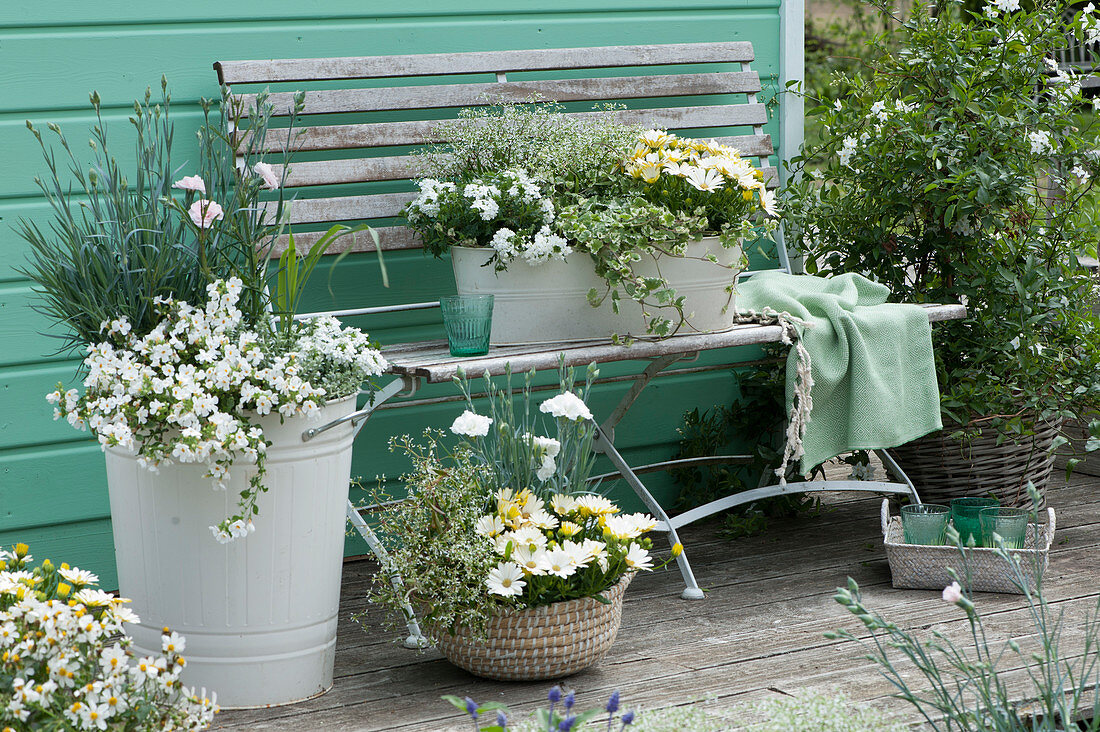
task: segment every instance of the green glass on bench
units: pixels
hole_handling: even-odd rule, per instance
[[[947,506],[936,504],[911,504],[900,508],[905,544],[933,545],[944,545],[946,530],[951,509]]]
[[[488,354],[491,330],[494,295],[456,295],[440,297],[440,303],[451,356],[479,356]]]
[[[951,519],[960,536],[961,543],[966,547],[972,538],[975,546],[983,546],[983,538],[979,515],[981,509],[999,506],[999,501],[994,498],[968,497],[951,499]]]

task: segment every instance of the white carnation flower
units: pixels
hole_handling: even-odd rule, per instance
[[[450,428],[452,433],[470,437],[482,437],[487,435],[489,428],[493,421],[491,418],[466,410],[460,416],[455,419]]]
[[[593,416],[584,401],[573,393],[567,391],[543,402],[540,406],[541,412],[550,414],[557,418],[564,418],[572,421],[591,420]]]

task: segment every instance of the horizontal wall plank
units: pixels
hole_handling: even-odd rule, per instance
[[[40,448],[0,450],[0,532],[21,528],[28,528],[93,519],[109,518],[110,511],[106,489],[106,477],[104,457],[98,442],[90,438],[76,443]]]
[[[512,48],[554,48],[628,43],[641,37],[653,43],[733,41],[754,41],[758,58],[753,65],[763,79],[779,72],[779,50],[761,39],[778,38],[778,9],[751,9],[730,13],[729,9],[660,13],[523,16],[503,18],[472,16],[419,23],[403,19],[379,20],[370,18],[267,25],[258,23],[134,27],[123,30],[93,27],[54,32],[0,34],[0,111],[84,109],[90,91],[96,89],[107,104],[124,104],[138,96],[147,85],[157,86],[162,73],[168,78],[177,101],[217,96],[217,78],[210,64],[228,53],[245,58],[270,58],[276,49],[281,56],[335,57],[361,54],[367,49],[396,54],[420,49],[451,52],[480,51],[506,45]]]
[[[88,520],[55,524],[26,529],[20,528],[0,532],[0,546],[9,546],[20,541],[28,545],[36,562],[49,558],[56,566],[64,562],[99,575],[100,587],[106,590],[117,590],[118,586],[114,555],[113,537],[110,519],[97,518]]]
[[[752,62],[755,58],[751,42],[709,42],[702,44],[603,46],[588,47],[544,48],[468,52],[328,58],[219,61],[214,64],[222,83],[233,84],[426,76],[478,73],[502,73],[518,71],[575,69],[725,62]]]
[[[518,4],[508,0],[481,0],[459,4],[442,5],[436,0],[414,0],[402,3],[373,3],[366,5],[360,0],[326,0],[323,6],[302,3],[298,0],[265,0],[260,13],[249,3],[227,3],[222,0],[193,0],[185,6],[137,4],[123,0],[98,0],[93,7],[85,0],[59,0],[46,4],[14,3],[0,19],[0,28],[16,28],[93,27],[97,25],[159,25],[240,22],[251,24],[284,22],[294,20],[316,22],[363,18],[385,19],[397,18],[420,22],[449,17],[548,15],[644,12],[685,12],[778,7],[778,0],[754,0],[750,2],[733,2],[725,0],[603,0],[596,6],[589,0],[543,0]]]
[[[68,444],[82,439],[82,434],[63,420],[53,420],[53,407],[45,401],[46,394],[54,390],[60,381],[67,387],[77,386],[77,363],[63,361],[54,363],[23,367],[0,369],[0,450],[12,448],[51,444]],[[5,339],[0,341],[6,345],[11,343]]]

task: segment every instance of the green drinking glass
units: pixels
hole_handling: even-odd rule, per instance
[[[491,330],[494,295],[455,295],[440,297],[440,303],[451,356],[461,357],[486,355],[489,349]]]
[[[1026,509],[1003,507],[982,508],[979,513],[979,520],[981,528],[983,545],[989,547],[996,546],[993,536],[994,532],[1002,538],[1005,548],[1014,549],[1023,549],[1025,542],[1026,531],[1031,512]]]
[[[952,499],[951,504],[951,518],[963,546],[967,546],[972,538],[975,546],[983,546],[982,532],[979,517],[980,509],[1000,506],[996,498],[963,497]]]
[[[904,534],[905,544],[934,545],[942,545],[945,541],[945,534],[950,514],[950,508],[944,505],[932,504],[913,504],[901,506],[901,518]]]

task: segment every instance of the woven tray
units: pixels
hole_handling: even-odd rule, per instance
[[[961,577],[965,577],[963,559],[956,546],[934,546],[906,544],[900,517],[890,515],[888,499],[884,499],[881,510],[881,524],[886,552],[891,571],[893,588],[943,589],[953,581],[946,568],[953,567]],[[994,548],[966,548],[972,590],[979,591],[1021,594],[1021,590],[1012,583],[1012,572],[1007,561],[996,555]],[[1046,524],[1028,524],[1024,549],[1012,550],[1012,554],[1019,555],[1021,568],[1031,590],[1035,590],[1037,569],[1046,569],[1056,524],[1054,509],[1047,507],[1048,519]]]
[[[466,628],[455,634],[437,633],[437,649],[453,664],[481,677],[500,680],[526,681],[556,679],[576,673],[597,663],[612,646],[620,626],[623,595],[635,573],[628,573],[604,593],[609,605],[588,597],[522,610],[504,610],[490,617],[487,628],[488,636],[484,643],[475,640]]]

